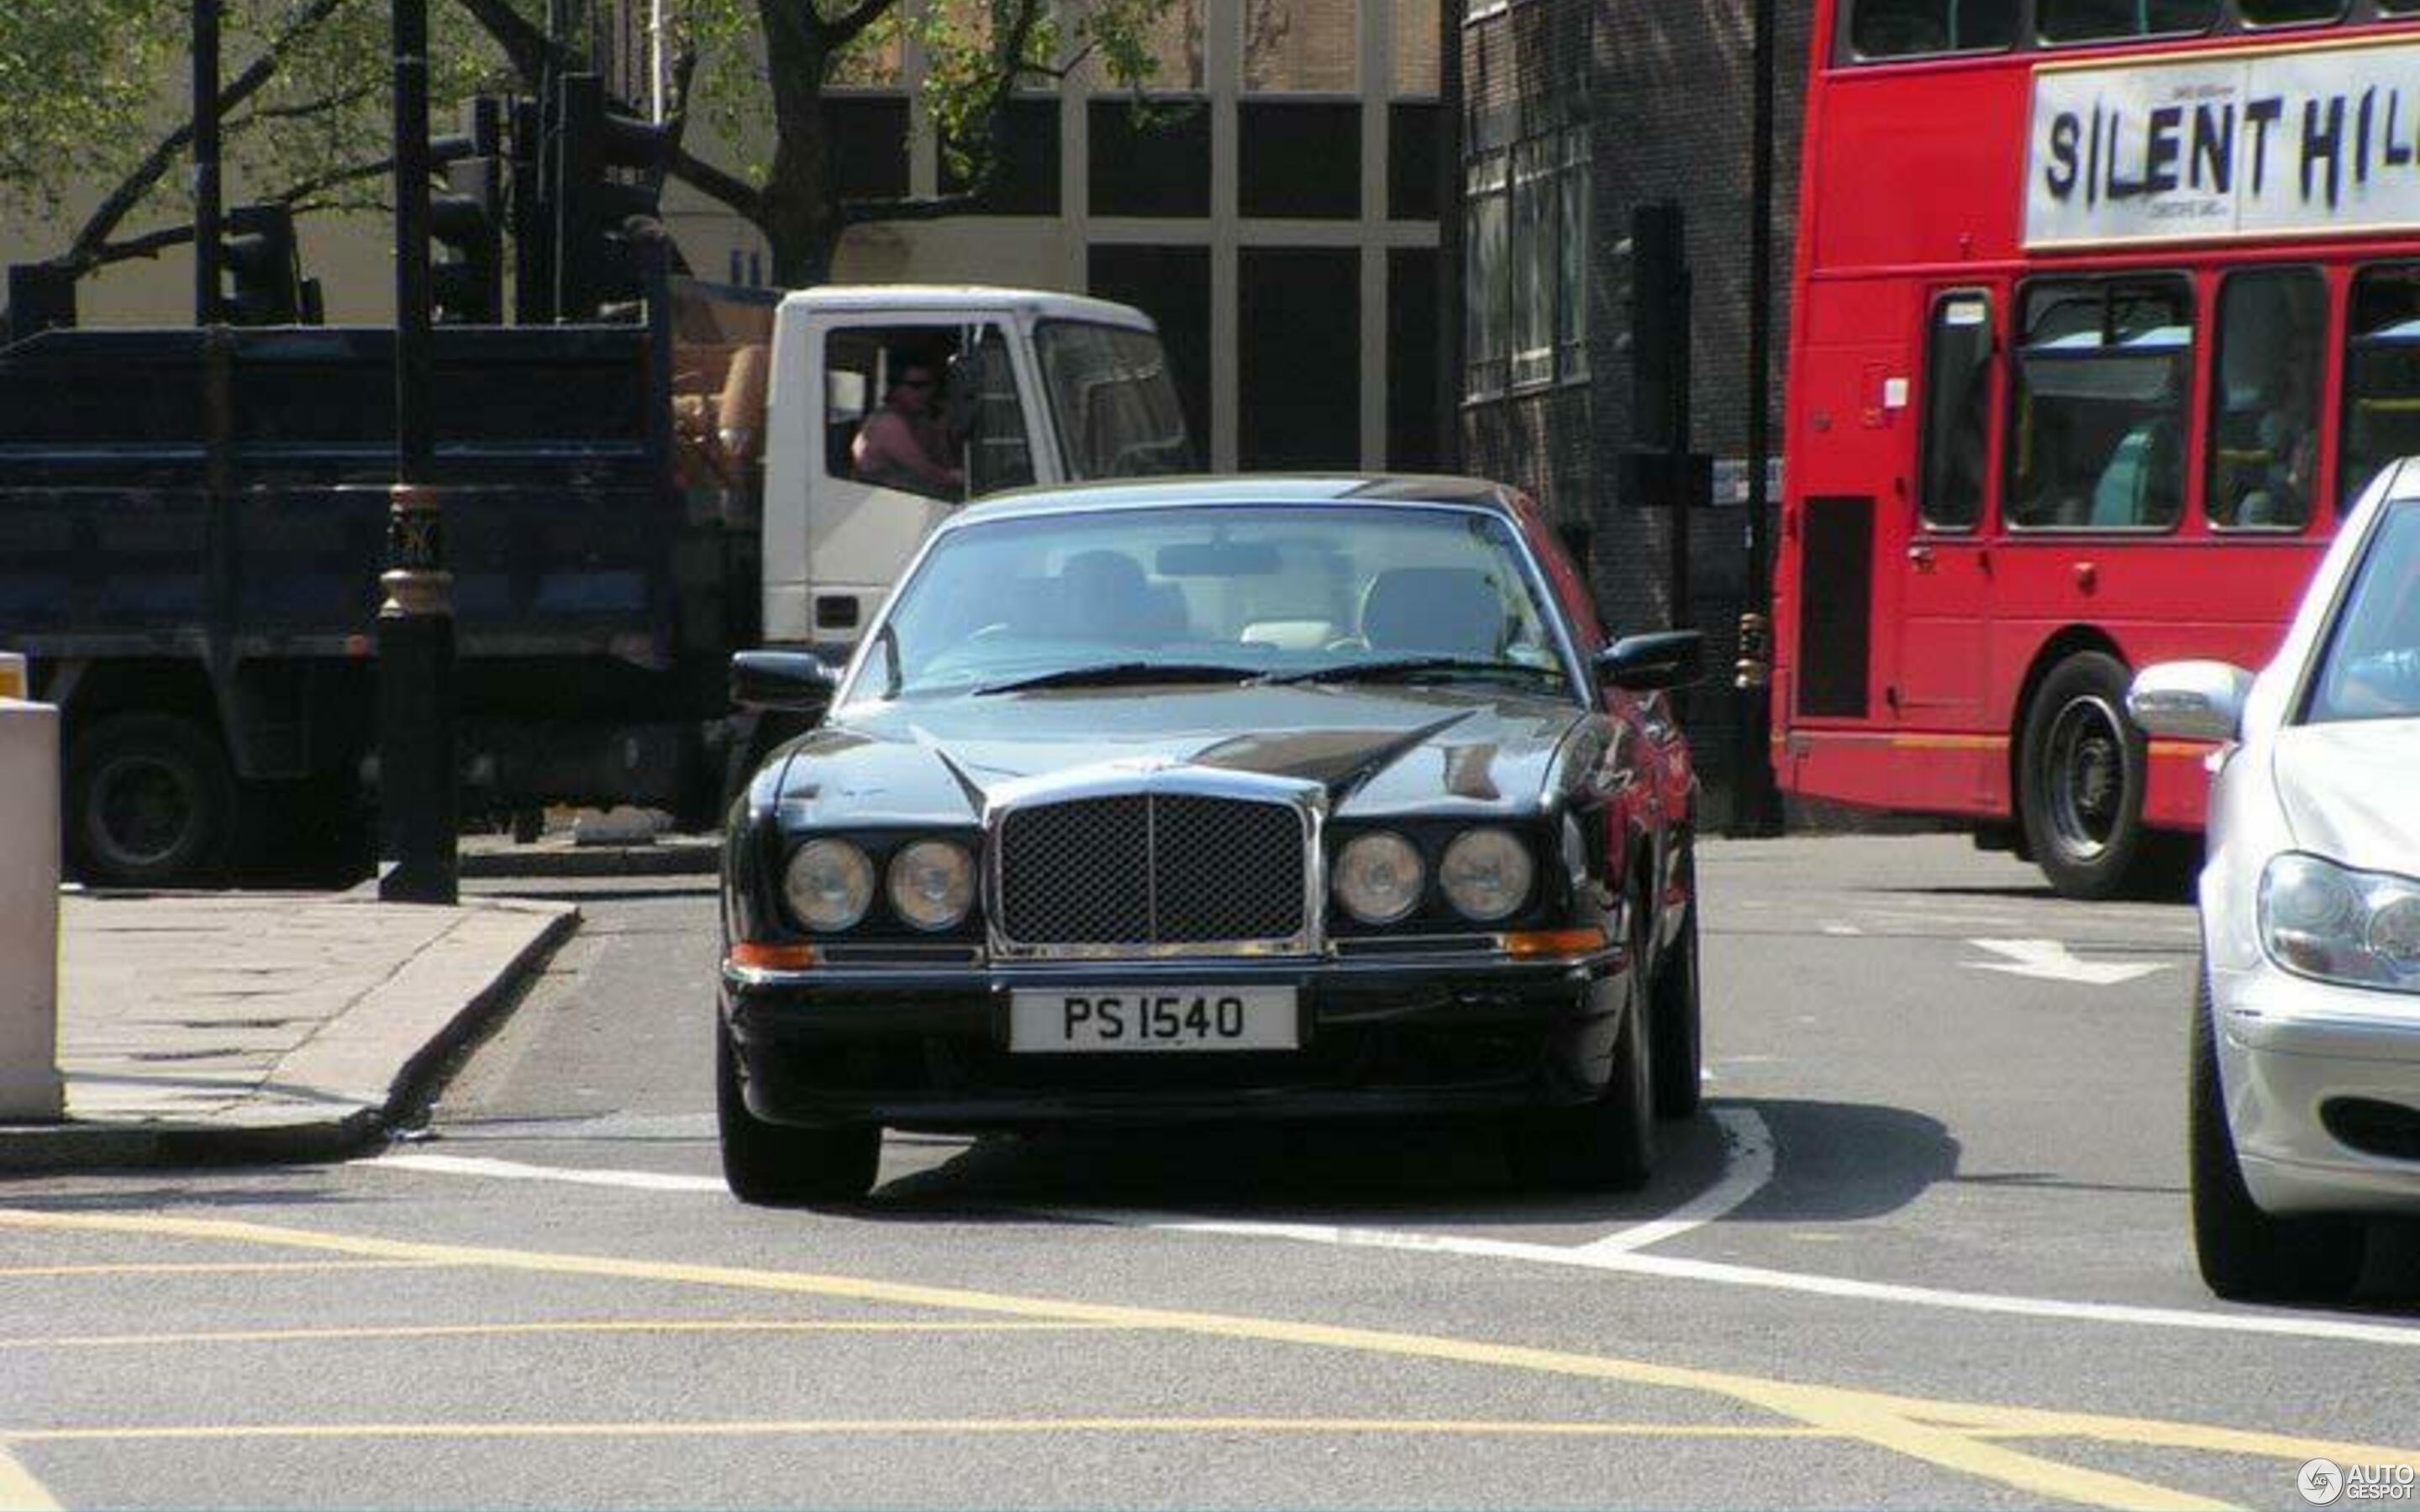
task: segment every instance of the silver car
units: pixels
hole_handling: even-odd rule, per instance
[[[2189,1136],[2194,1231],[2202,1276],[2223,1297],[2341,1298],[2360,1280],[2368,1216],[2420,1213],[2420,458],[2388,469],[2356,506],[2319,568],[2277,657],[2258,676],[2218,662],[2174,662],[2145,668],[2129,693],[2130,713],[2152,736],[2217,742],[2208,825],[2208,862],[2198,884],[2204,955],[2191,1042]]]

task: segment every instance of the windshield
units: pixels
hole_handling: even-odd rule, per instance
[[[1035,341],[1052,411],[1072,478],[1099,479],[1189,472],[1196,469],[1181,406],[1160,341],[1150,332],[1073,321],[1049,321],[1037,327]]]
[[[1299,507],[1211,506],[1005,519],[962,527],[942,536],[900,590],[859,672],[851,696],[912,697],[1014,689],[1019,684],[1148,686],[1160,667],[1168,683],[1262,678],[1477,677],[1555,697],[1572,693],[1568,672],[1511,526],[1494,516],[1461,510],[1364,504]]]
[[[2352,586],[2342,606],[2311,695],[2307,722],[2420,717],[2420,502],[2393,505],[2371,539]]]

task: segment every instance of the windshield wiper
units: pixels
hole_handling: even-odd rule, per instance
[[[1241,684],[1256,680],[1261,675],[1256,669],[1212,663],[1156,662],[1135,660],[1074,667],[977,687],[970,696],[985,696],[1047,688],[1103,687],[1161,684],[1220,683]]]
[[[1263,681],[1281,685],[1394,681],[1443,674],[1500,678],[1509,673],[1529,681],[1547,679],[1559,684],[1564,679],[1559,669],[1538,667],[1522,663],[1449,656],[1428,656],[1390,660],[1339,664],[1299,671],[1269,675]]]

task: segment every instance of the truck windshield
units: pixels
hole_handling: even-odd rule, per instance
[[[1073,479],[1098,479],[1187,472],[1196,468],[1183,413],[1163,349],[1154,333],[1127,328],[1065,320],[1045,322],[1037,328],[1035,341],[1053,417]]]

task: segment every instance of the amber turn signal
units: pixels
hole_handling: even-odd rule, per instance
[[[1608,942],[1602,929],[1591,928],[1512,933],[1502,936],[1503,949],[1506,954],[1515,959],[1536,959],[1588,956],[1603,950]]]
[[[729,947],[728,963],[735,967],[763,970],[804,970],[817,965],[817,955],[814,947],[807,945],[783,945],[748,942],[735,942]]]

